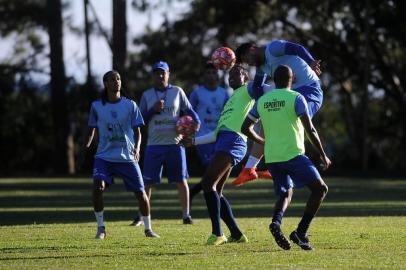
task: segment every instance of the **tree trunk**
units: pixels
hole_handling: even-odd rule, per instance
[[[113,61],[113,69],[117,70],[121,76],[122,82],[124,89],[126,86],[126,76],[127,78],[126,69],[127,47],[127,36],[126,13],[126,0],[113,0],[113,40],[112,45]]]
[[[365,32],[364,42],[365,42],[364,50],[365,58],[364,67],[363,90],[361,96],[361,107],[362,119],[361,123],[362,141],[362,151],[361,153],[362,161],[361,165],[364,172],[368,171],[369,155],[369,142],[368,125],[369,103],[369,96],[368,89],[370,73],[370,54],[369,50],[370,36],[369,29],[370,31],[369,22],[369,0],[367,0],[365,6],[364,24]]]
[[[54,170],[58,173],[66,173],[68,170],[68,141],[69,127],[67,113],[66,94],[65,90],[66,86],[66,81],[63,57],[63,32],[62,11],[61,0],[47,0],[48,18],[48,27],[50,47],[51,84],[51,100],[55,147],[54,152]]]
[[[89,28],[88,11],[88,1],[90,0],[84,0],[83,5],[84,3],[84,17],[85,21],[84,22],[85,30],[85,34],[86,54],[86,58],[87,74],[87,78],[86,82],[87,86],[87,96],[89,97],[92,95],[90,94],[93,90],[92,75],[91,66],[90,45],[90,32]]]

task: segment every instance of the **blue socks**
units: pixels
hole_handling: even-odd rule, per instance
[[[300,222],[299,223],[297,228],[297,232],[302,235],[306,235],[311,222],[314,217],[314,215],[312,214],[304,213],[304,214]]]
[[[277,225],[281,226],[282,220],[284,213],[285,212],[281,210],[278,210],[274,211],[274,212],[272,220],[272,223],[279,224]]]
[[[220,199],[218,193],[215,191],[212,191],[208,192],[204,192],[204,196],[206,201],[207,208],[209,213],[212,225],[212,233],[216,235],[217,236],[222,236],[223,234],[222,230],[221,230],[220,209]]]
[[[224,196],[220,198],[217,192],[213,191],[205,192],[204,195],[206,202],[212,225],[212,233],[218,236],[224,235],[221,228],[221,218],[225,223],[231,232],[231,236],[235,239],[241,239],[242,233],[238,227],[231,208],[230,204]]]
[[[233,213],[230,205],[226,198],[224,196],[220,198],[221,206],[221,210],[220,215],[221,213],[221,218],[225,223],[229,229],[233,238],[237,240],[241,238],[242,234],[242,233],[239,228],[233,215]]]

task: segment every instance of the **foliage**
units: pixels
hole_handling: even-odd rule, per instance
[[[381,166],[388,170],[405,168],[406,163],[397,150],[405,148],[406,123],[403,116],[406,115],[406,82],[403,75],[406,67],[405,29],[400,27],[405,17],[405,3],[401,1],[380,1],[376,0],[350,1],[262,1],[220,1],[197,1],[192,1],[190,11],[177,21],[171,23],[165,22],[158,31],[148,33],[134,40],[135,44],[142,46],[140,51],[131,56],[130,77],[139,82],[135,87],[139,95],[148,85],[148,64],[160,58],[167,59],[176,75],[173,81],[182,85],[189,91],[199,80],[200,69],[211,51],[220,45],[235,47],[242,42],[250,40],[263,44],[274,38],[281,38],[300,43],[306,46],[315,57],[323,60],[323,70],[324,106],[315,119],[327,146],[336,158],[334,162],[337,168],[360,166],[363,160],[367,158],[370,167]],[[368,93],[364,90],[368,85]]]
[[[174,21],[170,21],[168,14],[164,13],[164,24],[156,31],[147,28],[145,34],[137,37],[132,42],[137,46],[137,50],[128,54],[128,78],[127,87],[137,100],[143,91],[151,86],[150,67],[153,62],[163,59],[169,62],[171,70],[171,83],[179,85],[188,93],[201,82],[203,67],[211,52],[216,48],[223,45],[235,48],[241,43],[250,40],[263,44],[275,38],[281,38],[304,44],[316,58],[322,59],[324,98],[324,105],[314,120],[328,151],[333,157],[333,171],[356,170],[367,160],[369,169],[403,173],[406,165],[402,149],[406,149],[406,90],[406,53],[405,2],[400,0],[324,1],[306,0],[302,1],[254,0],[219,1],[185,0],[131,0],[132,6],[139,11],[152,14],[158,6],[178,2],[190,3],[190,9]],[[48,58],[50,49],[47,40],[47,16],[43,16],[47,8],[46,0],[0,0],[0,37],[16,40],[9,56],[0,63],[0,120],[2,131],[0,137],[2,152],[1,160],[8,166],[17,166],[13,172],[2,165],[1,173],[16,173],[38,168],[38,172],[53,171],[52,158],[43,154],[55,150],[46,145],[56,139],[51,137],[56,131],[48,110],[52,102],[48,87],[41,87],[30,82],[39,75],[49,78],[50,70]],[[77,157],[82,157],[80,148],[90,100],[95,98],[95,93],[87,91],[84,86],[71,81],[66,98],[69,111],[68,121],[74,136]],[[25,132],[29,132],[33,144],[28,143]],[[195,157],[189,156],[192,165],[197,164]],[[69,1],[64,1],[63,8],[69,8]],[[14,127],[11,119],[20,119]],[[70,24],[69,18],[65,18],[65,26]],[[48,132],[40,137],[43,129]],[[10,145],[17,145],[12,152]]]
[[[53,148],[52,141],[52,127],[50,123],[50,110],[46,96],[23,79],[21,79],[17,86],[19,90],[6,96],[2,99],[1,110],[1,128],[2,153],[0,161],[3,175],[15,174],[16,171],[29,171],[46,172],[52,159],[49,154]]]

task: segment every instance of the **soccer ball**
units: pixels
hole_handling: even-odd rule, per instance
[[[176,123],[176,133],[179,135],[186,136],[190,136],[194,134],[195,132],[195,123],[192,117],[187,115],[186,115],[179,118]]]
[[[215,67],[216,68],[222,70],[228,70],[232,68],[235,63],[236,59],[236,58],[235,54],[233,50],[227,47],[222,47],[218,48],[212,53],[211,58],[211,62]]]

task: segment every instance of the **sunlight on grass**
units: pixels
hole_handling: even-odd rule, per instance
[[[206,246],[205,242],[211,231],[202,194],[197,196],[193,205],[194,225],[183,225],[180,218],[181,212],[174,185],[162,185],[154,190],[152,204],[153,229],[161,235],[161,239],[148,239],[144,237],[143,228],[128,226],[136,211],[136,203],[132,195],[124,191],[121,181],[106,194],[106,222],[108,237],[105,241],[94,240],[96,229],[90,200],[89,179],[61,179],[0,179],[0,265],[0,269],[213,269],[372,269],[404,269],[406,262],[406,204],[404,197],[406,190],[406,181],[394,180],[385,181],[381,179],[365,181],[338,179],[326,179],[330,186],[330,192],[318,216],[312,224],[309,236],[315,248],[314,252],[305,252],[294,246],[290,252],[282,251],[274,242],[268,230],[274,198],[270,181],[256,181],[240,188],[227,186],[225,191],[232,205],[240,227],[251,241],[246,244],[228,244],[218,247]],[[296,191],[291,206],[286,213],[282,229],[287,235],[296,228],[309,191]],[[224,226],[224,230],[227,235],[228,231]]]

